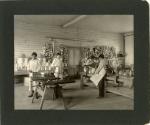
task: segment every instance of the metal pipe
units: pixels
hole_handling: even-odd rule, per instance
[[[81,15],[77,17],[72,20],[71,20],[63,25],[61,26],[64,28],[68,27],[69,26],[74,24],[80,20],[86,17],[88,15]]]

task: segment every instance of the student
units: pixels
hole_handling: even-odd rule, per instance
[[[47,71],[49,70],[51,65],[50,60],[46,59],[45,68],[46,72]]]
[[[61,56],[61,54],[59,53],[57,53],[55,58],[53,60],[51,66],[52,69],[54,69],[54,73],[55,77],[60,78],[62,79],[63,77],[63,62]]]
[[[44,71],[45,70],[46,60],[45,56],[43,59],[42,57],[42,60],[40,64],[41,65],[41,69],[39,70]]]
[[[98,99],[100,97],[104,97],[105,91],[105,85],[104,81],[105,83],[106,71],[106,63],[107,65],[105,58],[104,60],[104,56],[102,53],[99,57],[99,63],[98,67],[95,72],[94,74],[98,74],[102,76],[99,77],[102,77],[98,84],[99,92],[99,94]]]
[[[28,69],[31,75],[33,72],[38,72],[40,69],[40,63],[38,59],[37,58],[37,53],[35,52],[32,53],[32,58],[29,62],[28,67]],[[34,90],[33,85],[33,84],[37,84],[35,82],[31,80],[32,75],[31,77],[30,75],[29,89],[29,93],[28,97],[32,97],[34,92],[33,88]]]

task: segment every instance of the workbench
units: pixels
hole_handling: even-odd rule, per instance
[[[15,71],[14,74],[14,83],[24,83],[24,77],[28,77],[29,76],[29,72],[27,71]]]
[[[62,99],[64,107],[64,109],[68,109],[67,106],[66,101],[65,103],[64,97],[62,91],[62,86],[60,85],[64,84],[73,83],[74,81],[75,80],[65,79],[61,79],[53,77],[39,77],[35,79],[33,79],[31,80],[36,81],[39,83],[34,87],[36,87],[33,95],[32,102],[33,103],[36,96],[37,91],[42,97],[40,106],[40,110],[42,110],[43,106],[45,100],[49,100],[50,99],[54,100],[59,98]]]

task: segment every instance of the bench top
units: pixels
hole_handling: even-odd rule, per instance
[[[62,79],[64,80],[59,80],[49,81],[44,84],[47,85],[54,85],[63,84],[74,83],[76,81],[74,80],[70,80]]]

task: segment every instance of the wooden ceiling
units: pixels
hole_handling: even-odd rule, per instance
[[[119,33],[133,32],[134,30],[134,19],[133,15],[19,15],[15,16],[15,22],[16,24],[19,22],[30,24],[40,25],[49,26],[57,26],[63,28],[79,29],[94,30],[100,32]]]

